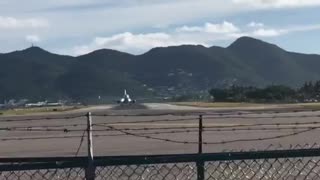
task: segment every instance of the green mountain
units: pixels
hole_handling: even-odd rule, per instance
[[[141,55],[137,56],[113,50],[106,49],[98,50],[82,56],[75,57],[53,54],[37,47],[33,47],[20,51],[0,55],[0,100],[15,98],[45,99],[71,98],[80,100],[100,96],[110,97],[121,96],[123,89],[127,89],[136,96],[169,95],[197,92],[214,87],[219,87],[234,84],[262,86],[272,84],[282,84],[296,87],[307,81],[320,79],[320,72],[318,68],[320,64],[320,55],[310,55],[288,52],[275,45],[248,37],[243,37],[238,39],[227,48],[186,45],[160,48],[155,48]]]

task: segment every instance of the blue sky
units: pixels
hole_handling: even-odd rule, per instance
[[[29,47],[32,43],[43,48],[56,53],[74,55],[81,55],[97,49],[108,48],[138,54],[144,53],[154,47],[163,46],[170,46],[184,44],[201,44],[205,46],[227,46],[240,36],[250,36],[274,43],[287,50],[299,52],[320,54],[320,0],[116,0],[31,0],[27,1],[15,0],[0,0],[0,52],[4,53]]]

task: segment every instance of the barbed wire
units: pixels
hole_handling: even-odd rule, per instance
[[[130,130],[134,131],[149,130],[165,130],[180,129],[198,129],[198,127],[181,126],[180,126],[176,127],[156,127],[150,128],[150,127],[134,128],[122,128],[122,130]],[[109,128],[109,125],[101,124],[97,124],[94,126],[103,127],[107,127]],[[111,129],[108,129],[106,130],[110,130]]]
[[[145,113],[135,114],[92,114],[93,117],[139,117],[158,116],[197,116],[202,115],[206,116],[207,115],[211,115],[224,116],[232,114],[243,115],[271,114],[290,113],[312,112],[320,112],[320,110],[315,109],[307,110],[291,110],[283,109],[282,111],[264,110],[249,110],[245,112],[239,112],[239,110],[236,112],[219,112],[211,113],[199,111],[200,112],[185,112],[171,113],[173,112],[165,113],[155,113],[149,114]]]
[[[156,117],[165,116],[187,116],[198,115],[198,113],[201,114],[200,112],[190,112],[192,113],[188,112],[190,113],[152,113],[146,114],[148,113],[132,114],[92,114],[92,117],[143,117],[158,116]]]
[[[128,135],[138,137],[149,139],[157,140],[167,142],[183,144],[197,144],[200,142],[189,141],[185,141],[175,140],[157,137],[147,136],[145,135],[153,135],[166,134],[187,133],[198,132],[198,130],[185,130],[163,131],[152,132],[138,133],[134,133],[128,132],[125,130],[120,129],[110,126],[109,125],[109,129],[112,130],[119,132],[123,134],[96,134],[92,136],[95,137],[107,137]],[[259,141],[277,139],[294,136],[297,135],[317,129],[319,129],[320,127],[309,127],[304,130],[287,134],[269,137],[256,138],[240,139],[226,141],[210,142],[203,142],[204,145],[229,144],[228,143],[242,142]],[[2,141],[11,141],[30,140],[37,140],[58,139],[62,139],[77,138],[82,137],[84,136],[75,135],[73,136],[57,136],[35,137],[24,137],[4,138],[0,139]]]
[[[27,132],[66,132],[64,133],[73,132],[83,131],[86,129],[69,129],[65,128],[61,129],[42,128],[35,128],[31,127],[28,127],[24,128],[0,128],[0,131],[10,131]]]
[[[250,112],[237,112],[236,115],[231,115],[234,113],[207,113],[203,112],[193,113],[183,113],[179,114],[173,113],[149,114],[133,114],[129,115],[109,114],[101,114],[103,115],[96,114],[92,114],[93,117],[142,117],[163,116],[198,116],[202,115],[204,118],[204,120],[209,120],[217,118],[230,119],[265,119],[288,118],[315,118],[320,117],[320,115],[304,115],[296,116],[298,115],[276,116],[277,115],[271,116],[245,116],[243,115],[265,114],[272,114],[289,113],[288,111],[284,112],[277,111],[272,113],[263,112],[259,113],[255,112],[254,113]],[[42,117],[37,119],[33,118],[15,119],[0,119],[0,123],[9,122],[18,122],[31,121],[54,120],[60,120],[75,119],[88,116],[86,114],[82,114],[80,115],[69,116],[59,117]],[[119,123],[133,123],[156,122],[166,122],[195,120],[199,117],[193,117],[195,118],[190,118],[170,119],[166,118],[166,119],[151,120],[141,121],[130,121],[116,122]],[[289,111],[294,113],[303,112],[320,112],[320,111],[316,110],[312,110],[310,111]],[[109,123],[104,123],[107,124],[114,124],[111,122]]]
[[[169,134],[173,134],[190,133],[196,133],[199,131],[197,130],[174,130],[172,131],[164,131],[148,132],[136,133],[134,134],[143,135],[156,135]],[[127,134],[123,133],[119,134],[97,134],[92,136],[99,137],[106,137],[110,136],[108,137],[121,136],[127,136]],[[119,130],[117,130],[110,130],[114,132],[117,131]]]
[[[283,116],[279,116],[276,115],[272,116],[204,116],[204,120],[221,119],[279,119],[296,118],[316,118],[320,117],[320,115],[302,115],[296,116],[298,115]]]
[[[9,122],[23,122],[28,121],[26,122],[33,121],[37,121],[54,120],[62,120],[75,119],[83,117],[86,117],[86,115],[82,115],[84,114],[80,115],[71,116],[57,117],[43,117],[35,119],[36,118],[31,118],[15,119],[0,119],[0,123]],[[79,120],[81,120],[80,118]]]
[[[320,127],[312,127],[314,128],[309,128],[309,129],[296,132],[283,135],[274,136],[272,137],[256,138],[240,139],[232,140],[217,142],[206,142],[202,143],[205,145],[209,145],[226,144],[238,142],[243,142],[260,141],[271,140],[284,138],[289,137],[295,136],[301,134],[315,130],[320,128]]]
[[[18,129],[21,128],[19,129],[23,128],[25,129],[30,128],[28,129],[33,128],[57,128],[72,127],[76,127],[83,126],[87,127],[87,124],[82,124],[76,123],[78,124],[73,124],[57,125],[44,125],[28,126],[11,126],[4,128],[0,128],[0,130],[8,128]]]
[[[316,129],[320,128],[320,127],[314,127],[306,130],[296,132],[283,135],[273,136],[272,137],[256,138],[240,139],[224,141],[214,142],[204,142],[201,144],[208,145],[228,144],[230,143],[241,142],[260,141],[277,139],[294,136],[304,133],[309,132]],[[191,141],[185,141],[175,140],[163,138],[148,136],[143,135],[129,132],[109,126],[110,129],[113,129],[125,134],[132,136],[144,138],[148,139],[157,140],[165,142],[175,143],[182,144],[199,144],[199,142]]]
[[[222,132],[235,131],[233,132],[240,131],[275,131],[288,130],[292,130],[307,129],[314,128],[314,126],[303,126],[301,127],[283,127],[267,128],[240,128],[224,129],[216,129],[206,128],[202,131],[205,132]]]
[[[79,153],[83,143],[85,134],[86,134],[86,131],[84,130],[81,138],[80,143],[75,154],[75,157],[77,157]]]
[[[166,119],[150,120],[146,120],[130,121],[126,121],[114,122],[98,123],[93,123],[93,125],[104,125],[121,124],[131,124],[136,123],[134,124],[139,123],[146,123],[163,122],[169,122],[186,121],[195,121],[199,119],[196,117],[192,118],[188,118],[172,119]]]
[[[34,137],[19,137],[5,138],[1,138],[0,141],[15,141],[30,140],[41,140],[56,139],[62,139],[77,138],[82,137],[78,135],[72,135],[74,136],[68,135],[70,136],[50,136],[38,137],[40,136]]]
[[[282,111],[268,110],[249,110],[245,112],[241,111],[235,112],[233,112],[233,114],[242,115],[250,115],[267,114],[279,114],[284,113],[282,114],[289,113],[296,113],[313,112],[320,112],[320,110],[316,109],[312,109],[308,110],[304,109],[298,110],[299,109],[293,110],[283,109]],[[206,113],[202,115],[216,115],[223,116],[227,114],[228,113]],[[232,114],[231,112],[230,114]]]
[[[247,127],[264,126],[292,126],[309,125],[319,125],[320,123],[319,121],[314,121],[312,122],[301,122],[285,123],[261,123],[245,124],[229,125],[223,125],[207,126],[202,127],[204,128],[232,128],[243,127]]]
[[[32,140],[39,140],[56,139],[70,139],[82,137],[83,136],[77,135],[73,135],[75,136],[54,136],[36,137],[20,137],[8,138],[4,138],[0,139],[0,141],[15,141]],[[180,130],[182,131],[177,130],[175,131],[165,131],[155,132],[137,133],[142,135],[146,135],[153,134],[151,135],[164,134],[169,134],[184,133],[199,132],[196,130]],[[120,134],[112,134],[108,133],[110,134],[95,134],[91,136],[96,137],[109,137],[120,136],[127,135],[122,133]]]
[[[315,125],[320,125],[320,122],[305,122],[283,123],[265,123],[249,124],[227,125],[204,126],[204,131],[241,131],[264,130],[288,130],[303,129],[315,127]],[[59,128],[50,128],[50,126],[34,126],[36,127],[28,126],[24,127],[20,126],[18,127],[10,127],[0,128],[0,131],[11,131],[34,132],[64,132],[66,133],[71,132],[84,131],[85,129],[81,129]],[[197,129],[198,127],[196,124],[194,127],[186,126],[164,127],[152,127],[130,128],[121,128],[121,130],[130,131],[149,131],[160,130],[193,129]],[[109,125],[101,124],[94,124],[94,126],[101,127],[108,127],[108,129],[95,129],[92,131],[116,131],[109,129]],[[278,126],[276,127],[262,127],[260,128],[257,126]],[[293,126],[291,127],[279,127],[281,126]],[[251,127],[257,127],[259,128],[250,128]],[[308,126],[301,126],[303,125],[310,125]],[[76,125],[75,123],[72,127]],[[243,128],[247,126],[248,128]],[[168,124],[163,124],[166,125]]]

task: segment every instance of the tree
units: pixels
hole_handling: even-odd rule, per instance
[[[226,89],[211,89],[209,92],[211,96],[212,96],[214,101],[227,101],[227,100],[229,96],[229,94]]]

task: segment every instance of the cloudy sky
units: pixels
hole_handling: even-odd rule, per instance
[[[237,38],[243,36],[252,36],[278,45],[288,50],[306,53],[315,53],[320,54],[320,0],[30,0],[26,1],[16,0],[0,0],[0,53],[24,49],[34,44],[52,52],[73,55],[80,55],[97,49],[106,48],[114,49],[140,55],[154,47],[187,44],[201,44],[205,46],[227,46]]]

